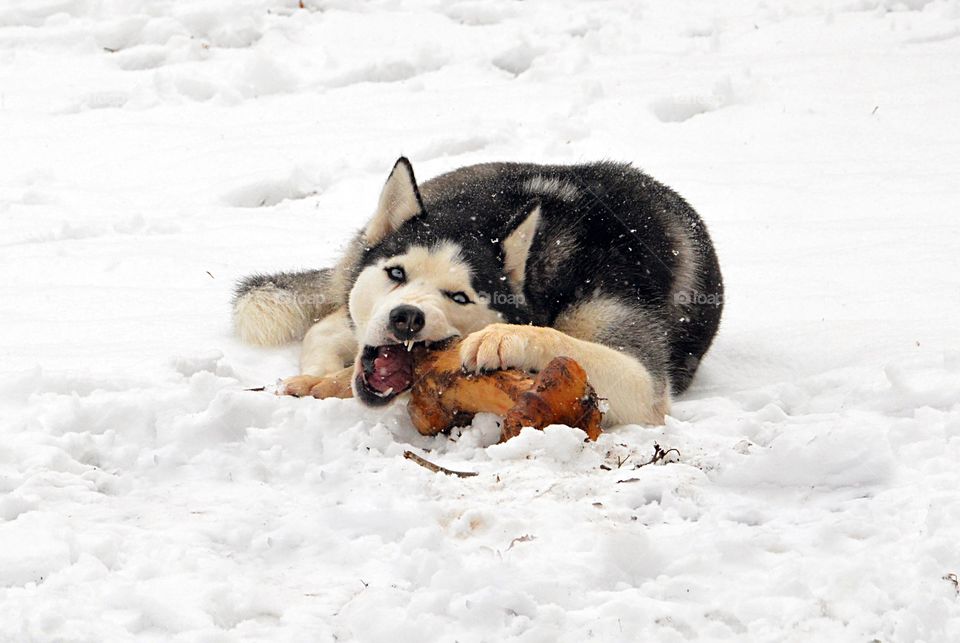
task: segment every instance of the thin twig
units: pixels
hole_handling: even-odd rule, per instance
[[[536,536],[526,534],[519,537],[514,538],[511,542],[507,548],[507,552],[508,551],[513,548],[515,544],[521,543],[528,542],[536,540]]]
[[[960,595],[960,582],[956,573],[949,573],[941,577],[945,580],[949,581],[953,586],[958,595]]]
[[[463,478],[477,476],[478,472],[463,472],[451,470],[433,463],[408,450],[403,453],[404,458],[411,460],[423,467],[435,473],[443,473],[448,475],[452,475]]]
[[[662,449],[658,443],[654,443],[654,453],[650,460],[634,467],[638,468],[652,464],[657,464],[658,462],[665,461],[668,455],[672,452],[676,453],[677,457],[681,457],[679,450],[675,448],[671,448],[666,450]]]
[[[650,460],[634,466],[634,469],[640,468],[649,465],[664,462],[665,464],[670,453],[675,453],[678,458],[680,458],[681,454],[678,449],[672,448],[664,450],[658,443],[654,443],[654,453]],[[627,479],[620,480],[616,483],[625,483],[636,482],[640,480],[640,478],[629,478]]]

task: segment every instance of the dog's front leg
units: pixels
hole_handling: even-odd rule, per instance
[[[284,394],[299,396],[309,395],[312,388],[326,376],[340,371],[353,361],[357,351],[357,344],[348,317],[346,308],[342,307],[319,321],[310,328],[303,339],[300,361],[301,375],[285,379],[281,386],[281,390]]]
[[[574,358],[584,369],[592,386],[600,397],[608,401],[609,409],[604,418],[604,424],[609,425],[628,423],[662,424],[669,409],[669,389],[665,382],[656,381],[642,363],[632,356],[603,345],[574,338],[552,328],[503,324],[493,324],[468,336],[461,345],[461,359],[464,367],[471,371],[517,368],[524,370],[542,370],[554,357],[563,356]]]

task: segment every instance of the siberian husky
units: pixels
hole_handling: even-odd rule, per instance
[[[325,269],[247,277],[238,284],[233,305],[234,326],[242,341],[272,346],[303,338],[299,376],[285,381],[286,393],[307,394],[320,377],[354,364],[354,396],[367,405],[385,405],[412,385],[411,345],[436,343],[460,335],[462,366],[469,370],[517,368],[536,372],[557,356],[570,356],[582,365],[598,395],[608,401],[605,424],[637,423],[662,424],[672,396],[686,389],[717,331],[723,304],[723,286],[717,258],[703,221],[676,192],[626,164],[607,162],[566,166],[507,163],[480,164],[459,169],[417,185],[410,161],[400,157],[387,179],[371,221],[353,239],[337,266]]]

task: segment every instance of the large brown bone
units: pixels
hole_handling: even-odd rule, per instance
[[[535,377],[515,369],[501,370],[479,373],[466,373],[462,370],[458,341],[436,350],[417,350],[408,412],[414,425],[421,434],[430,435],[468,424],[476,413],[487,412],[502,416],[501,442],[517,435],[524,426],[540,429],[552,424],[563,424],[584,430],[590,440],[596,440],[601,432],[600,424],[602,416],[596,393],[587,381],[586,373],[576,361],[567,357],[556,357]],[[287,392],[296,395],[309,395],[319,398],[336,397],[343,398],[352,397],[350,386],[353,370],[349,368],[326,378],[295,378],[287,383]]]

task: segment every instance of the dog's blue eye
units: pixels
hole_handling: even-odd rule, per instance
[[[406,280],[406,276],[405,272],[403,268],[398,266],[386,267],[385,271],[390,279],[398,283],[404,283]]]
[[[461,305],[465,305],[473,302],[468,297],[463,291],[452,293],[448,292],[444,293],[452,300]]]

